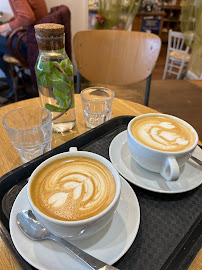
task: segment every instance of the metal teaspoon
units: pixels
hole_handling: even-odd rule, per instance
[[[91,269],[96,270],[117,270],[119,269],[109,265],[97,259],[78,248],[67,241],[54,235],[47,230],[36,218],[32,212],[31,210],[24,210],[20,212],[19,212],[16,217],[17,224],[24,234],[33,240],[39,240],[37,241],[48,239],[50,239],[57,242],[61,244],[74,254],[89,266]]]
[[[195,161],[195,162],[201,166],[202,166],[202,161],[197,158],[193,156],[190,156],[191,159]]]

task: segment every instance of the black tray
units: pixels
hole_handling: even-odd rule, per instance
[[[141,215],[140,227],[137,235],[132,245],[128,251],[114,266],[124,270],[176,270],[174,269],[183,270],[187,269],[201,247],[202,241],[201,233],[202,229],[201,219],[202,215],[202,185],[191,191],[179,194],[163,194],[147,191],[130,183],[137,196],[140,205]],[[44,160],[56,154],[63,152],[68,151],[70,146],[75,146],[80,150],[87,150],[101,155],[109,159],[108,149],[110,144],[114,137],[127,128],[127,124],[132,118],[132,116],[122,116],[113,119],[94,129],[58,147],[4,175],[0,180],[0,198],[1,202],[0,215],[1,222],[0,231],[2,237],[9,248],[23,269],[33,269],[18,253],[12,243],[9,232],[9,217],[13,202],[23,186],[27,183],[26,179],[30,176],[33,170]]]

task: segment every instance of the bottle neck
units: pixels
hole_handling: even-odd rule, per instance
[[[36,35],[36,37],[38,45],[39,51],[41,50],[44,51],[60,51],[65,50],[65,34],[57,37],[50,36],[52,37],[44,37]]]

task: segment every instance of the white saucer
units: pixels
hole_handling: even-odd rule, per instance
[[[180,193],[188,191],[193,189],[201,185],[202,181],[202,167],[200,166],[190,159],[181,169],[181,175],[177,181],[168,181],[164,180],[160,174],[147,171],[138,165],[132,157],[129,150],[127,142],[127,131],[125,130],[117,135],[112,141],[109,148],[109,154],[111,161],[120,174],[126,179],[132,183],[144,189],[160,193]],[[195,156],[202,160],[202,153],[201,148],[197,146],[193,154]]]
[[[74,244],[93,256],[111,265],[120,259],[127,251],[132,244],[138,231],[140,220],[140,210],[137,198],[134,192],[128,183],[122,178],[122,188],[120,201],[117,210],[114,215],[112,222],[106,226],[103,230],[94,236],[90,237],[90,238],[78,241],[70,241]],[[18,195],[13,205],[10,217],[10,231],[12,240],[16,248],[22,257],[33,266],[38,269],[59,270],[88,270],[89,268],[75,256],[73,255],[57,243],[50,240],[45,240],[40,242],[31,240],[24,235],[18,227],[16,220],[16,214],[21,210],[30,208],[27,198],[26,191],[26,185]]]

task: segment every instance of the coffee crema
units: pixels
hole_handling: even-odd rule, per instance
[[[186,126],[179,121],[175,120],[172,118],[164,116],[157,116],[149,116],[143,117],[132,123],[131,128],[131,132],[134,137],[140,142],[145,145],[154,149],[162,151],[175,152],[182,151],[191,147],[194,143],[196,139],[195,133],[187,126]]]
[[[31,184],[30,192],[33,203],[40,211],[50,217],[61,220],[68,221],[76,221],[86,219],[94,216],[98,214],[108,207],[115,197],[116,189],[116,185],[114,177],[110,170],[100,162],[91,158],[80,156],[72,156],[69,157],[58,159],[48,164],[39,171],[35,176]]]

